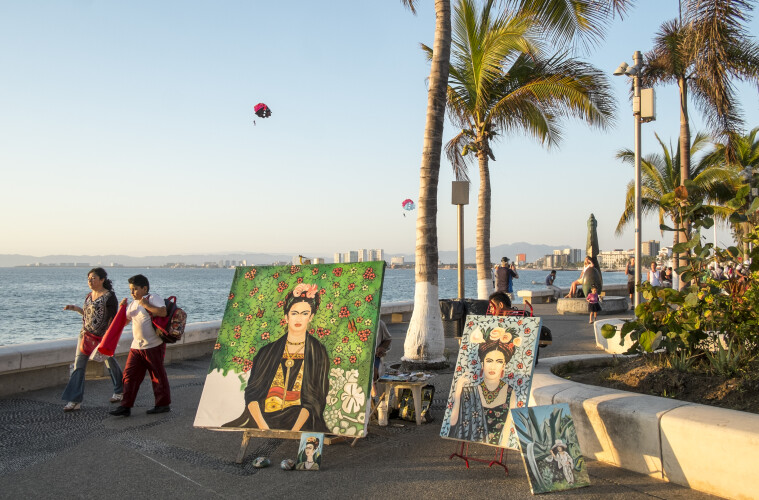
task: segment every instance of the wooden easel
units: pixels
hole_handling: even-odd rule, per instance
[[[508,475],[508,469],[506,465],[503,461],[504,452],[504,448],[497,448],[493,460],[489,460],[468,456],[469,442],[461,442],[459,453],[455,452],[449,456],[449,460],[453,459],[455,456],[464,460],[467,468],[469,468],[469,460],[485,463],[488,463],[488,466],[498,465],[504,468],[506,475]]]
[[[277,430],[246,429],[243,433],[242,442],[235,462],[239,464],[242,463],[251,438],[268,438],[283,439],[300,440],[301,436],[300,432]],[[351,447],[353,447],[359,438],[351,438],[343,436],[325,436],[324,441],[325,446],[345,441],[352,440]]]

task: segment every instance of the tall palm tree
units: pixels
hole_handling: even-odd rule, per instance
[[[744,26],[755,0],[684,0],[683,18],[664,22],[655,38],[653,49],[645,55],[646,64],[641,75],[643,85],[675,83],[678,88],[680,107],[680,130],[679,147],[682,152],[680,168],[680,181],[682,185],[689,179],[691,155],[688,151],[690,140],[688,105],[689,97],[706,118],[713,136],[729,138],[741,128],[740,106],[736,101],[732,81],[736,79],[759,82],[759,48],[749,37]],[[727,161],[733,161],[732,147],[728,142]],[[684,233],[679,232],[682,242],[688,236]],[[684,256],[680,259],[680,265],[685,265]]]
[[[437,206],[437,193],[445,112],[445,100],[451,44],[450,0],[434,0],[436,19],[433,48],[433,58],[430,71],[428,101],[420,177],[420,190],[418,200],[414,308],[405,341],[403,360],[429,366],[444,362],[444,337],[438,302],[438,257],[436,220]],[[534,11],[536,17],[548,31],[563,39],[570,39],[578,33],[587,33],[586,39],[598,39],[597,27],[600,19],[621,10],[621,6],[629,4],[634,0],[505,0],[505,6],[513,4],[521,11]],[[419,0],[401,0],[402,4],[414,12]]]
[[[447,99],[450,121],[462,130],[447,144],[447,153],[458,178],[467,178],[467,163],[475,156],[479,166],[480,184],[477,221],[476,254],[479,299],[487,298],[492,291],[490,249],[491,190],[488,164],[495,159],[491,144],[500,134],[523,131],[550,147],[560,139],[560,121],[567,116],[581,119],[592,125],[606,127],[613,113],[613,101],[605,75],[590,65],[563,55],[544,58],[535,39],[535,24],[527,16],[492,13],[495,0],[487,0],[479,12],[474,0],[461,0],[455,8],[453,27],[453,40]],[[428,56],[432,56],[432,50],[425,46]]]
[[[641,214],[658,212],[659,224],[664,224],[667,217],[674,222],[676,214],[669,208],[661,204],[662,199],[681,185],[681,152],[679,143],[674,155],[657,133],[656,137],[661,147],[661,154],[651,154],[641,159]],[[687,176],[692,182],[688,195],[691,201],[711,203],[717,219],[726,220],[731,211],[721,205],[733,197],[740,183],[739,175],[735,168],[728,167],[715,153],[702,155],[696,163],[690,162],[691,169]],[[625,226],[634,220],[634,205],[635,201],[634,182],[632,181],[627,185],[626,204],[616,229],[616,234],[621,234]],[[698,133],[687,150],[693,157],[710,145],[709,135]],[[635,155],[632,150],[627,149],[617,152],[617,158],[630,165],[635,164]],[[677,231],[673,238],[673,245],[679,242]]]

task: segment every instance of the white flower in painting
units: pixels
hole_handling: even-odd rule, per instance
[[[330,370],[330,374],[331,378],[335,379],[339,379],[343,377],[344,371],[343,369],[339,368],[333,368]]]
[[[365,421],[365,417],[366,417],[365,413],[361,413],[363,414],[359,414],[357,419],[359,423],[364,423]]]
[[[354,369],[346,372],[345,377],[347,382],[351,383],[355,383],[358,382],[359,373],[358,370]]]
[[[473,343],[483,343],[484,341],[484,337],[482,332],[480,328],[478,327],[471,333],[470,338],[470,342]]]
[[[360,408],[364,405],[366,398],[362,388],[355,383],[347,383],[343,389],[343,392],[341,396],[342,401],[342,410],[347,413],[354,413],[360,410]]]
[[[326,400],[327,405],[331,406],[338,402],[337,396],[329,394]]]

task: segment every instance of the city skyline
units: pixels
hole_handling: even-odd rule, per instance
[[[110,3],[74,0],[30,2],[7,0],[0,3],[0,44],[14,49],[0,53],[4,76],[0,84],[0,135],[4,140],[0,156],[6,193],[0,200],[0,254],[126,254],[134,256],[228,252],[230,248],[250,248],[269,253],[314,252],[329,257],[336,248],[384,248],[390,254],[413,254],[416,241],[416,212],[402,209],[403,199],[417,201],[429,68],[418,43],[433,43],[434,5],[422,2],[415,17],[398,2],[365,3],[287,4],[230,1],[218,6],[196,1]],[[583,248],[588,215],[595,213],[602,248],[632,247],[632,226],[617,237],[614,232],[633,170],[615,159],[616,151],[633,146],[633,122],[628,79],[610,76],[621,61],[630,62],[634,50],[648,51],[659,25],[677,15],[677,2],[639,5],[609,27],[606,41],[582,56],[607,75],[617,101],[616,127],[604,133],[565,121],[562,144],[550,151],[518,134],[493,143],[491,242],[535,241]],[[659,152],[654,132],[667,144],[676,144],[679,127],[676,86],[657,87],[657,121],[642,125],[643,155]],[[456,207],[450,204],[452,169],[443,157],[438,188],[438,248],[456,248]],[[759,125],[755,88],[736,82],[747,129]],[[469,203],[464,209],[465,246],[474,246],[478,182],[474,174]],[[655,216],[643,219],[642,240],[671,237],[660,233]],[[264,101],[273,111],[271,118],[254,120],[253,105]],[[695,106],[691,114],[693,136],[705,126]],[[716,240],[723,246],[733,242],[728,231],[721,227]],[[447,122],[444,142],[458,132]],[[748,32],[759,32],[755,17],[748,25]]]

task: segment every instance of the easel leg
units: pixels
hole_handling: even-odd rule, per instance
[[[467,470],[469,468],[468,451],[468,443],[461,442],[459,453],[454,452],[454,453],[450,455],[449,460],[451,460],[454,456],[459,458],[464,459]],[[466,446],[466,453],[465,450],[465,444]]]
[[[414,401],[414,406],[416,422],[417,426],[422,424],[422,400],[421,402],[422,395],[421,386],[412,386],[412,394]]]
[[[240,464],[242,463],[251,437],[249,433],[246,430],[243,434],[243,436],[240,449],[237,456],[236,463]]]

